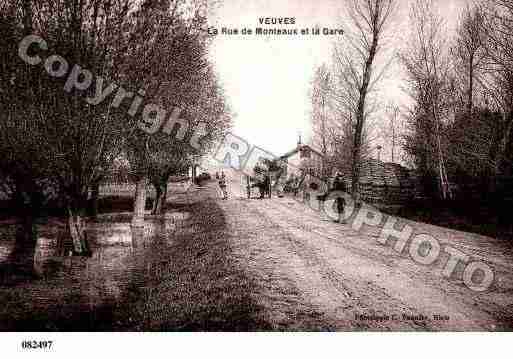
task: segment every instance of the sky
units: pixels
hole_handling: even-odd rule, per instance
[[[331,60],[333,42],[342,35],[301,35],[295,36],[273,35],[235,35],[217,34],[213,41],[210,53],[232,110],[235,114],[233,132],[250,143],[278,155],[282,154],[295,147],[300,133],[304,142],[308,141],[310,134],[310,105],[308,93],[315,67]],[[215,11],[215,16],[209,18],[209,26],[220,31],[223,27],[241,30],[248,27],[253,30],[257,27],[268,28],[339,28],[347,22],[343,15],[342,0],[224,0]],[[401,71],[398,64],[392,64],[378,89],[378,95],[381,103],[405,101]],[[398,11],[390,27],[386,58],[392,55],[394,49],[400,47],[408,33],[408,12],[410,0],[398,0]],[[447,18],[449,29],[453,28],[459,13],[467,0],[438,0],[441,14]],[[295,25],[259,25],[259,17],[282,17],[295,18]]]

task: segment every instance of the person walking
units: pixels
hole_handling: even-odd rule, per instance
[[[343,224],[346,224],[344,217],[345,198],[341,196],[343,192],[344,193],[348,191],[346,187],[345,182],[340,173],[341,172],[337,172],[333,183],[333,187],[332,191],[339,192],[336,198],[335,204],[338,217],[335,222]]]

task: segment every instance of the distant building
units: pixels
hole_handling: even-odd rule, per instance
[[[365,202],[378,206],[400,206],[405,204],[423,192],[418,180],[413,171],[395,163],[386,163],[376,159],[366,159],[362,161],[360,168],[360,177],[359,182],[361,199]],[[309,145],[303,144],[299,141],[295,148],[279,157],[279,159],[284,165],[286,178],[290,178],[292,174],[297,177],[301,177],[307,174],[322,178],[322,173],[323,155]],[[349,192],[352,188],[350,171],[342,174]],[[329,168],[324,171],[333,177],[335,169]]]
[[[300,139],[295,148],[279,157],[279,159],[284,165],[284,172],[288,179],[291,175],[300,176],[307,174],[321,177],[322,169],[323,155],[318,151],[306,144],[302,144]]]

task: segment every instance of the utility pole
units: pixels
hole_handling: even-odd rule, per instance
[[[269,168],[268,167],[267,173],[268,183],[269,181],[268,186],[269,198],[271,198],[272,194],[271,177],[271,173]]]

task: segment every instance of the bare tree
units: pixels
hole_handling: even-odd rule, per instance
[[[364,130],[369,111],[369,95],[377,81],[381,78],[382,72],[376,70],[376,59],[382,48],[384,34],[396,7],[395,0],[350,0],[347,7],[351,22],[345,35],[347,39],[343,48],[339,45],[335,55],[338,68],[339,79],[342,83],[343,92],[339,98],[346,108],[351,121],[354,125],[352,149],[352,167],[351,171],[352,181],[352,195],[358,202],[359,198],[359,186],[360,168]]]
[[[455,58],[457,67],[456,72],[458,72],[460,67],[464,69],[464,73],[462,77],[466,80],[467,94],[466,104],[468,117],[472,115],[472,109],[474,105],[474,97],[475,87],[478,82],[481,72],[486,65],[486,61],[488,57],[486,49],[486,33],[484,30],[485,18],[485,14],[482,8],[478,6],[470,7],[468,4],[462,15],[457,31],[454,49]]]
[[[391,162],[395,163],[396,157],[396,149],[399,144],[400,134],[399,122],[400,118],[400,110],[397,105],[389,104],[387,107],[387,117],[384,122],[382,126],[382,136],[384,141],[388,142],[390,147],[391,155]]]
[[[313,133],[312,140],[314,147],[319,148],[323,156],[321,166],[321,175],[324,179],[328,174],[328,152],[330,144],[330,133],[329,129],[331,121],[329,119],[330,113],[330,95],[331,91],[330,78],[330,73],[325,63],[317,68],[315,72],[310,95],[311,97],[312,112],[311,117]]]
[[[449,119],[449,109],[448,102],[451,97],[453,82],[451,82],[449,59],[447,51],[448,48],[441,19],[433,12],[433,1],[423,1],[417,0],[412,6],[410,14],[412,34],[406,49],[401,52],[400,57],[407,71],[408,89],[410,95],[414,101],[414,107],[410,113],[413,135],[407,143],[407,150],[411,153],[415,151],[417,159],[423,163],[416,163],[424,171],[437,173],[439,185],[443,198],[451,197],[451,191],[448,181],[446,165],[446,144],[444,140],[443,126]],[[419,156],[419,150],[425,152]]]
[[[491,63],[487,70],[487,76],[484,81],[488,96],[490,100],[489,105],[496,109],[502,113],[497,136],[497,146],[494,157],[494,161],[493,172],[495,177],[502,172],[506,155],[507,146],[513,133],[513,0],[493,0],[488,8],[486,13],[487,19],[484,24],[484,28],[487,38],[487,55],[491,58]]]
[[[148,167],[148,176],[156,191],[156,197],[152,212],[154,214],[162,214],[167,192],[167,186],[170,176],[185,173],[187,169],[197,164],[210,149],[214,141],[224,135],[230,123],[229,109],[225,101],[224,95],[214,75],[213,69],[209,66],[202,72],[203,78],[194,81],[198,88],[191,94],[195,101],[189,103],[189,107],[183,112],[182,117],[187,123],[188,128],[185,133],[183,140],[170,138],[170,135],[178,134],[185,129],[179,128],[173,129],[174,133],[169,134],[165,132],[155,134],[149,142],[152,147],[146,160]],[[191,138],[196,135],[201,135],[196,144],[191,144]],[[199,128],[203,133],[194,134]],[[169,93],[176,94],[173,90]]]
[[[311,159],[309,164],[321,168],[320,176],[329,176],[334,168],[347,174],[351,172],[352,152],[354,140],[355,118],[354,114],[356,110],[357,97],[357,87],[353,86],[352,78],[349,74],[342,59],[337,56],[341,54],[336,47],[334,54],[335,65],[329,69],[324,63],[315,70],[310,92],[311,104],[312,146],[320,151],[323,157],[320,161],[317,157]],[[368,122],[363,130],[362,148],[361,152],[363,158],[367,157],[370,148],[367,133]]]
[[[125,38],[128,56],[124,72],[131,83],[136,83],[145,90],[146,97],[163,109],[166,113],[161,120],[156,133],[150,135],[139,130],[136,136],[129,139],[127,150],[136,180],[133,224],[138,226],[143,224],[147,180],[155,187],[157,195],[153,210],[154,215],[161,212],[167,191],[167,183],[170,176],[183,171],[194,164],[208,146],[204,142],[200,148],[191,148],[188,139],[201,122],[205,125],[203,142],[211,141],[220,128],[219,118],[225,118],[227,107],[214,74],[207,59],[206,5],[206,1],[170,0],[157,2],[145,0],[133,15],[134,20],[129,35]],[[170,119],[173,115],[180,118],[172,118],[179,121],[173,124]],[[177,115],[172,114],[178,107],[180,111]]]
[[[18,45],[24,35],[36,33],[45,39],[49,51],[63,56],[73,69],[85,69],[106,80],[116,80],[116,72],[112,60],[115,52],[119,50],[117,38],[127,20],[130,2],[126,0],[118,0],[106,3],[99,1],[22,1],[19,7],[14,1],[2,9],[2,15],[11,16],[11,32],[15,35],[2,50],[3,61],[2,76],[2,97],[1,104],[6,117],[0,122],[2,137],[2,147],[11,147],[11,157],[5,170],[13,180],[19,203],[31,203],[31,207],[41,201],[36,193],[52,188],[54,194],[62,199],[68,212],[68,227],[75,254],[85,254],[89,253],[82,217],[85,213],[89,188],[108,167],[123,136],[123,131],[128,128],[125,117],[105,103],[92,106],[84,100],[89,96],[94,96],[94,85],[82,90],[74,86],[62,88],[62,82],[43,73],[40,68],[26,64],[16,55]],[[26,233],[34,233],[29,227]],[[31,210],[26,207],[25,214]]]

